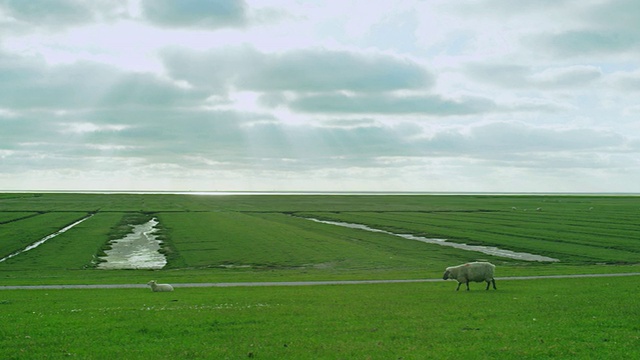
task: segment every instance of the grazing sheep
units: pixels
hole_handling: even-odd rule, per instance
[[[543,208],[540,207],[536,208],[536,211],[542,211],[542,209]]]
[[[443,280],[454,279],[458,281],[458,285],[455,291],[458,291],[462,283],[466,283],[467,291],[469,291],[469,281],[480,282],[486,281],[487,283],[486,291],[489,289],[490,284],[493,284],[493,288],[497,290],[494,277],[494,273],[495,265],[488,262],[472,262],[457,266],[447,267],[443,276]]]
[[[169,284],[157,284],[155,280],[151,280],[147,285],[150,285],[153,292],[170,292],[174,290],[172,286]]]

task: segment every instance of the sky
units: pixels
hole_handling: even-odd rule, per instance
[[[275,0],[0,0],[0,190],[214,191],[535,192],[640,192],[640,2],[635,0],[550,0],[528,1],[498,0],[347,1]]]

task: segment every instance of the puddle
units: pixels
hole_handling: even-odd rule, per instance
[[[47,241],[65,232],[93,216],[93,213],[63,228],[56,232],[49,235],[34,243],[33,243],[22,250],[18,251],[7,256],[1,259],[0,258],[0,262],[4,262],[6,260],[38,247],[43,244]]]
[[[321,220],[312,218],[306,218],[306,219],[321,223],[375,232],[398,236],[406,239],[420,241],[426,243],[452,247],[464,250],[479,252],[490,255],[526,261],[551,262],[557,262],[561,260],[544,256],[521,252],[516,252],[495,247],[489,246],[480,246],[449,242],[445,239],[429,238],[422,237],[409,234],[398,234],[378,229],[373,228],[360,224]]]
[[[105,251],[107,257],[100,257],[105,262],[100,262],[97,266],[98,269],[162,269],[167,263],[165,256],[159,252],[161,242],[154,233],[158,230],[155,227],[159,222],[154,218],[146,223],[132,226],[132,232],[123,238],[111,241],[112,249]]]

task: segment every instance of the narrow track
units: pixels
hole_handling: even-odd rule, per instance
[[[404,283],[439,282],[445,280],[439,279],[409,279],[405,280],[352,280],[320,281],[267,282],[240,282],[218,283],[185,283],[171,284],[176,288],[215,287],[257,287],[280,286],[309,286],[332,285],[348,285],[371,284]],[[149,286],[142,284],[96,284],[94,285],[34,285],[0,286],[0,290],[31,290],[54,289],[101,289],[124,288],[146,288]],[[544,279],[590,278],[640,276],[640,272],[632,273],[596,274],[560,275],[530,276],[504,277],[496,277],[496,280],[502,281]]]

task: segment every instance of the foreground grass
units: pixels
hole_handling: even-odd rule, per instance
[[[252,288],[178,288],[174,293],[153,293],[145,289],[75,290],[0,290],[0,359],[61,358],[110,359],[117,357],[132,359],[164,358],[221,359],[431,359],[463,358],[467,359],[636,358],[640,355],[640,310],[636,300],[640,285],[636,277],[628,278],[562,279],[498,282],[499,291],[483,291],[483,285],[475,284],[470,292],[454,292],[454,282],[431,283]]]

